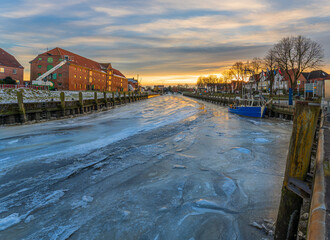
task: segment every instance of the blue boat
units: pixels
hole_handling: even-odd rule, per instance
[[[265,114],[266,110],[266,107],[264,106],[230,106],[228,110],[231,113],[233,113],[244,116],[251,117],[263,118]]]

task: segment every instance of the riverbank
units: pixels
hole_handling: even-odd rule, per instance
[[[184,93],[183,95],[185,96],[194,98],[209,102],[223,106],[228,106],[232,104],[238,103],[238,105],[243,105],[247,106],[260,104],[260,101],[254,101],[247,99],[237,99],[237,97],[230,97],[223,95],[224,96],[218,95],[194,94],[192,93]],[[294,106],[272,103],[272,102],[267,105],[267,110],[265,116],[268,117],[280,118],[282,119],[291,120],[293,119],[294,111]]]
[[[84,92],[77,92],[78,100],[76,100],[72,97],[77,93],[69,93],[69,100],[68,102],[66,92],[56,92],[60,100],[56,99],[49,99],[49,96],[55,97],[52,95],[47,95],[47,102],[45,99],[36,101],[24,102],[24,91],[16,91],[16,103],[0,103],[0,125],[10,125],[39,122],[65,118],[70,118],[84,114],[87,114],[100,111],[105,111],[118,105],[130,103],[146,99],[148,99],[148,93],[143,93],[125,92],[121,93],[109,92],[93,92],[94,97],[85,99],[86,93]],[[53,94],[53,92],[47,91],[42,94]]]

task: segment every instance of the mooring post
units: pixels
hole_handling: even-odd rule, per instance
[[[103,92],[104,98],[105,107],[108,108],[107,94],[105,91]]]
[[[98,104],[98,100],[97,93],[95,90],[94,95],[95,109],[96,110],[98,110],[99,109]]]
[[[304,183],[310,164],[311,153],[320,110],[320,106],[310,105],[306,102],[297,102],[295,110],[293,128],[290,142],[289,151],[287,158],[285,174],[282,188],[282,192],[278,214],[276,224],[275,235],[274,240],[292,240],[297,238],[297,232],[300,214],[300,211],[303,199],[302,198],[305,194],[301,187]]]
[[[63,92],[60,93],[61,107],[61,112],[62,112],[61,114],[64,118],[65,114],[65,109],[66,111],[65,106],[65,93]]]
[[[122,97],[121,99],[122,92],[118,92],[118,98],[120,106],[122,103]]]
[[[84,113],[84,107],[83,96],[82,92],[79,92],[79,98],[80,112],[81,114]]]
[[[114,107],[115,105],[115,92],[112,92],[112,101]]]
[[[131,92],[128,92],[129,103],[131,103]]]
[[[126,105],[127,101],[126,96],[126,92],[122,93],[124,94],[124,102]]]
[[[23,100],[23,95],[22,91],[18,91],[17,93],[17,97],[19,109],[20,115],[20,121],[23,123],[27,121],[26,113]]]

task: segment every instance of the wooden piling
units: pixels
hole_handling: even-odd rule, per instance
[[[307,175],[308,169],[310,165],[311,152],[318,120],[320,111],[320,106],[312,106],[305,102],[297,102],[294,115],[294,120],[292,133],[287,161],[285,174],[282,188],[282,192],[279,210],[276,223],[275,240],[292,240],[297,238],[297,232],[302,201],[301,196],[297,195],[301,190],[295,187],[291,184],[295,181],[299,181],[303,183]]]
[[[65,106],[65,93],[63,92],[60,93],[61,107],[61,114],[63,117],[67,114],[64,113],[66,112],[65,109],[66,111]]]
[[[80,112],[81,114],[84,113],[84,105],[83,96],[82,92],[79,92],[79,98]]]
[[[103,94],[104,96],[104,103],[106,108],[108,108],[108,102],[107,98],[107,94],[104,90]]]
[[[18,91],[17,93],[18,107],[19,107],[20,119],[21,122],[24,123],[27,121],[26,113],[23,100],[23,95],[22,91]]]
[[[95,106],[95,110],[98,110],[99,109],[98,102],[97,92],[94,92],[94,98]]]

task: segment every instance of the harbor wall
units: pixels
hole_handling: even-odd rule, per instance
[[[0,125],[11,125],[29,123],[67,118],[90,113],[107,110],[119,105],[130,103],[146,99],[148,99],[148,93],[139,93],[123,92],[117,96],[114,92],[103,92],[103,98],[97,98],[97,92],[94,92],[94,99],[83,99],[82,91],[79,94],[79,100],[71,101],[65,101],[65,93],[61,91],[60,96],[61,101],[37,102],[33,102],[23,103],[23,96],[22,92],[17,92],[17,103],[0,104]]]
[[[247,106],[255,106],[260,105],[261,101],[255,101],[248,99],[235,99],[235,97],[228,97],[224,95],[222,96],[204,95],[203,93],[202,95],[190,93],[184,93],[183,95],[185,96],[194,98],[209,102],[220,105],[221,106],[228,106],[235,103],[240,105]],[[267,106],[267,110],[265,116],[267,117],[280,118],[284,119],[291,120],[293,119],[294,111],[294,106],[284,105],[280,104],[276,104],[271,102]]]

